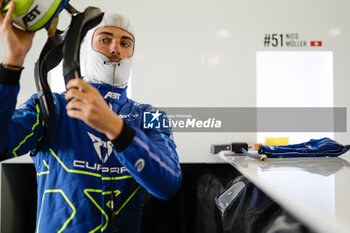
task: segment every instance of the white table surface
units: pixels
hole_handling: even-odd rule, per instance
[[[229,163],[270,197],[288,211],[296,218],[312,230],[321,233],[350,233],[350,152],[338,157],[310,158],[269,158],[264,162],[259,161],[249,157],[237,155],[231,156],[218,155],[224,160]]]

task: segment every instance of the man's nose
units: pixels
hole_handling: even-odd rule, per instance
[[[120,56],[121,50],[119,42],[115,41],[117,42],[113,42],[111,45],[110,51],[112,55]]]

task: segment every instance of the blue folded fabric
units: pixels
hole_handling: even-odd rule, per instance
[[[346,152],[350,149],[350,145],[342,145],[335,141],[329,138],[323,138],[321,139],[312,139],[309,141],[304,143],[288,145],[284,146],[269,146],[261,145],[258,151],[259,154],[265,154],[269,157],[311,157],[330,156],[335,157],[333,156],[338,156]]]

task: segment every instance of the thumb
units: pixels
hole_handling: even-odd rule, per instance
[[[9,9],[6,14],[4,20],[3,24],[4,23],[6,25],[10,25],[12,21],[12,17],[14,13],[15,9],[15,2],[12,0],[10,3]]]

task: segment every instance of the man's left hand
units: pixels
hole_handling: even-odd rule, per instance
[[[83,121],[88,125],[93,128],[103,133],[111,140],[115,139],[120,133],[122,129],[123,125],[123,120],[115,113],[109,108],[106,102],[101,95],[98,90],[85,82],[81,78],[77,78],[69,81],[67,85],[67,91],[65,97],[66,100],[69,101],[66,107],[67,113],[70,117],[79,119]]]

